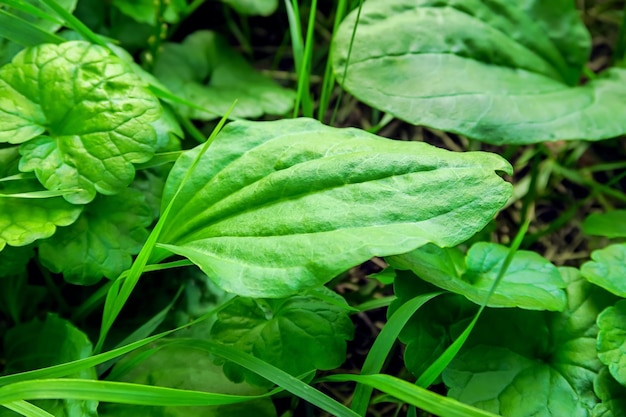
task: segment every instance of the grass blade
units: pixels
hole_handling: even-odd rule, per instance
[[[0,8],[0,37],[3,37],[26,47],[33,46],[44,43],[53,43],[58,44],[66,41],[64,39],[54,34],[52,34],[29,22]]]
[[[54,417],[53,415],[42,409],[32,404],[22,400],[21,401],[17,401],[6,404],[1,405],[23,416],[28,417]]]

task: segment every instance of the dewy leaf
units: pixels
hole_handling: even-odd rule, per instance
[[[509,249],[499,244],[483,242],[478,242],[471,247],[464,259],[462,252],[456,248],[440,248],[431,244],[405,254],[387,258],[390,264],[397,269],[410,269],[420,278],[439,287],[464,296],[478,305],[483,303],[497,278],[504,261],[508,254]],[[517,307],[528,309],[561,311],[566,307],[565,284],[559,273],[558,269],[547,260],[534,252],[520,250],[516,252],[506,272],[487,305],[491,307]]]
[[[96,283],[104,276],[111,279],[117,278],[119,274],[131,266],[131,256],[139,252],[148,235],[147,228],[152,220],[151,211],[140,191],[130,188],[115,196],[98,196],[93,204],[89,204],[76,222],[67,227],[59,229],[54,236],[41,242],[39,246],[39,258],[46,267],[56,273],[63,273],[64,279],[70,283],[88,285]]]
[[[246,383],[232,383],[223,373],[221,367],[214,364],[212,356],[206,351],[176,343],[176,341],[163,339],[152,346],[155,352],[149,355],[146,349],[139,350],[128,355],[119,362],[113,372],[125,368],[130,370],[116,381],[152,385],[171,388],[236,395],[256,395],[266,393],[265,389],[252,386]],[[270,398],[237,404],[207,407],[157,407],[104,404],[99,407],[99,417],[238,417],[252,414],[256,417],[276,417],[276,411]]]
[[[113,194],[125,188],[132,180],[134,173],[133,163],[145,162],[152,157],[156,143],[156,135],[150,123],[158,119],[161,112],[157,98],[152,95],[128,65],[104,48],[81,41],[71,41],[59,45],[45,44],[22,51],[8,64],[0,69],[0,142],[20,144],[20,170],[24,172],[34,171],[41,183],[49,190],[82,189],[64,197],[74,204],[89,203],[98,193]]]
[[[568,283],[568,307],[563,313],[543,312],[514,309],[486,309],[462,351],[443,373],[443,380],[449,388],[449,396],[461,401],[507,417],[555,417],[564,416],[581,417],[590,415],[598,400],[593,393],[593,382],[602,365],[597,357],[595,348],[597,331],[595,320],[599,312],[614,301],[613,296],[585,281],[575,268],[560,268],[561,274]]]
[[[606,309],[598,316],[597,322],[599,329],[597,345],[598,352],[598,356],[603,363],[607,366],[612,376],[621,384],[626,386],[626,300],[622,300],[613,306]]]
[[[507,0],[370,0],[364,3],[348,63],[352,33],[356,18],[356,10],[344,20],[335,37],[333,63],[338,80],[347,72],[343,87],[362,101],[408,122],[462,134],[491,143],[521,144],[566,139],[599,140],[626,133],[626,119],[613,117],[614,109],[622,109],[626,98],[626,69],[610,69],[584,85],[577,85],[592,44],[573,1],[566,0],[529,0],[512,2]]]
[[[251,354],[295,376],[301,375],[315,369],[326,370],[338,367],[346,360],[346,340],[352,339],[354,328],[347,311],[343,308],[310,295],[306,296],[294,296],[284,299],[262,299],[238,298],[218,313],[217,320],[211,330],[212,339],[220,343],[232,346]],[[223,371],[232,381],[240,382],[245,378],[250,382],[260,385],[268,384],[263,378],[233,363],[225,362]]]
[[[253,118],[268,114],[283,115],[292,109],[295,95],[293,91],[281,87],[273,81],[254,71],[242,56],[233,50],[221,36],[211,31],[197,31],[186,38],[181,44],[165,43],[153,72],[168,88],[187,100],[207,109],[207,113],[179,105],[179,112],[194,119],[211,120],[221,117],[237,99],[237,105],[229,116],[241,118]]]
[[[624,278],[626,275],[626,244],[614,244],[602,249],[593,251],[591,255],[592,260],[583,264],[581,268],[581,272],[584,277],[591,282],[621,297],[626,297],[626,281]]]
[[[5,371],[8,374],[46,367],[89,357],[92,352],[92,346],[87,336],[67,321],[55,315],[49,314],[44,321],[35,320],[28,323],[19,325],[9,330],[4,339],[5,356],[7,360]],[[77,400],[44,400],[33,402],[38,406],[42,407],[57,417],[97,417],[97,402]],[[76,378],[95,379],[97,375],[92,367],[70,377]]]
[[[593,409],[593,417],[626,417],[626,387],[618,383],[611,375],[607,368],[602,368],[594,383],[594,390],[601,402]]]
[[[11,246],[25,246],[39,239],[50,237],[54,234],[58,226],[66,226],[71,224],[79,217],[83,207],[70,204],[61,197],[57,197],[41,199],[30,199],[6,197],[0,197],[0,251],[7,244]],[[24,193],[41,190],[41,186],[34,180],[23,180],[18,183],[15,181],[0,183],[0,192],[8,194]]]
[[[228,4],[239,13],[247,15],[257,15],[268,16],[274,13],[278,6],[278,0],[222,0],[222,2]]]
[[[626,210],[615,210],[605,213],[593,213],[586,218],[583,223],[583,230],[585,234],[604,236],[609,238],[626,237]]]
[[[404,253],[430,242],[443,246],[455,245],[469,238],[483,227],[506,202],[512,188],[495,171],[510,171],[510,165],[498,156],[486,153],[455,153],[435,148],[424,143],[388,140],[357,129],[335,129],[310,119],[291,119],[272,122],[235,122],[226,126],[216,139],[175,201],[160,238],[160,247],[189,258],[220,286],[230,292],[253,297],[282,297],[323,284],[336,275],[373,257]],[[167,206],[200,148],[182,155],[172,170],[166,184],[162,208]],[[162,259],[167,253],[154,256]]]

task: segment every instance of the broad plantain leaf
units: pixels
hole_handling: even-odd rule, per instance
[[[128,370],[114,380],[124,382],[151,385],[179,389],[237,395],[252,395],[263,394],[267,390],[244,383],[237,384],[228,380],[222,371],[221,367],[214,364],[211,356],[207,351],[183,345],[184,340],[164,340],[151,347],[153,354],[145,349],[136,351],[122,359],[113,370],[113,374],[122,369]],[[237,417],[254,414],[255,417],[276,417],[276,411],[271,400],[267,398],[239,404],[205,407],[166,407],[134,406],[118,404],[108,404],[99,407],[99,417]]]
[[[268,114],[282,115],[292,109],[295,95],[293,91],[281,87],[271,80],[253,70],[243,57],[233,50],[221,36],[211,31],[197,31],[186,38],[181,44],[167,43],[163,45],[163,51],[156,63],[154,73],[160,81],[183,98],[208,110],[204,112],[179,105],[179,112],[194,119],[209,120],[218,118],[225,114],[236,99],[238,103],[229,116],[241,118],[253,118]]]
[[[228,4],[239,13],[246,15],[257,15],[268,16],[274,13],[278,6],[278,0],[220,0],[224,3]]]
[[[145,162],[152,157],[156,143],[156,134],[150,123],[159,118],[161,111],[158,101],[124,62],[104,48],[81,41],[71,41],[59,45],[45,44],[24,50],[0,70],[0,142],[20,144],[20,170],[24,172],[34,171],[41,183],[49,190],[80,190],[64,196],[69,201],[76,204],[89,203],[98,193],[113,194],[125,188],[132,180],[134,173],[133,163]]]
[[[391,265],[398,269],[409,269],[422,279],[448,291],[462,295],[477,304],[483,303],[497,278],[510,249],[496,243],[478,242],[471,247],[466,256],[457,248],[442,248],[429,244],[405,254],[387,258]],[[562,311],[566,307],[565,284],[559,273],[558,269],[547,260],[534,252],[520,250],[516,252],[506,272],[487,305],[491,307],[518,307],[526,309]]]
[[[626,281],[624,278],[626,275],[626,244],[614,244],[602,249],[593,251],[591,255],[592,260],[587,262],[582,265],[581,270],[582,275],[591,282],[621,297],[626,297]]]
[[[601,369],[594,383],[594,390],[596,394],[601,401],[593,410],[593,417],[626,417],[626,387],[618,383],[611,375],[606,367]]]
[[[626,300],[622,300],[613,306],[606,309],[598,316],[597,322],[599,329],[597,345],[598,355],[600,359],[608,368],[612,376],[621,384],[626,386]]]
[[[346,357],[346,341],[353,338],[354,327],[346,309],[311,295],[300,295],[282,299],[263,299],[237,298],[219,313],[211,332],[212,339],[226,345],[230,345],[255,356],[295,376],[301,375],[316,369],[325,370],[334,369],[342,364]],[[234,382],[241,382],[244,378],[250,382],[261,386],[269,383],[258,375],[230,362],[225,362],[224,373]]]
[[[67,321],[55,315],[49,314],[44,321],[36,320],[16,326],[8,331],[4,340],[5,354],[7,361],[5,370],[7,374],[42,368],[89,357],[92,353],[92,346],[87,336]],[[44,400],[42,401],[34,401],[35,404],[45,409],[56,417],[97,417],[97,402],[78,400]],[[96,379],[94,368],[88,368],[70,377],[74,378]]]
[[[117,278],[119,274],[131,266],[131,256],[139,252],[148,235],[146,228],[152,221],[151,211],[141,192],[133,189],[127,189],[116,196],[98,196],[93,204],[87,206],[77,221],[69,226],[58,230],[56,234],[39,244],[39,258],[46,267],[56,273],[63,273],[64,279],[70,283],[88,285],[96,283],[104,276],[111,279]]]
[[[512,189],[495,171],[510,171],[509,164],[496,155],[484,153],[455,153],[435,148],[424,143],[395,141],[378,137],[360,130],[331,128],[309,119],[293,119],[271,122],[235,122],[226,126],[216,139],[175,201],[160,238],[162,248],[190,259],[221,287],[230,292],[253,297],[282,297],[323,284],[336,275],[374,256],[384,256],[407,252],[430,242],[443,246],[455,245],[465,240],[482,228],[507,201]],[[166,184],[163,207],[169,203],[199,150],[198,148],[182,155],[172,170]],[[154,257],[161,259],[167,255],[162,253]]]
[[[7,244],[11,246],[25,246],[39,239],[50,237],[54,234],[58,226],[66,226],[72,224],[80,215],[83,207],[70,204],[61,197],[35,199],[11,197],[0,197],[0,251]],[[35,180],[23,180],[0,183],[0,193],[7,194],[20,194],[41,191],[41,185]]]
[[[335,37],[333,63],[339,81],[347,71],[343,87],[361,100],[408,122],[462,134],[491,143],[521,144],[566,139],[599,140],[626,133],[626,118],[612,116],[615,109],[623,109],[626,93],[626,69],[610,69],[584,85],[578,85],[592,43],[572,0],[529,0],[512,2],[507,0],[370,0],[364,3],[352,48],[351,40],[357,12],[353,12],[342,24]]]
[[[514,309],[487,309],[466,343],[463,351],[456,357],[443,374],[443,380],[449,388],[449,396],[464,402],[507,417],[550,417],[565,416],[578,417],[589,416],[598,401],[593,392],[593,382],[602,365],[597,357],[595,348],[597,331],[594,319],[602,309],[613,302],[614,297],[603,290],[590,284],[574,268],[560,268],[561,274],[567,282],[568,306],[564,312],[543,312]]]
[[[586,218],[583,223],[583,230],[585,234],[604,236],[609,238],[626,237],[626,210],[615,210],[605,213],[593,213]]]

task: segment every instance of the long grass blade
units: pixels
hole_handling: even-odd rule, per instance
[[[108,48],[106,42],[77,18],[67,11],[54,0],[40,0],[56,13],[61,18],[64,20],[67,26],[77,32],[86,39],[95,44]]]
[[[315,22],[315,17],[317,9],[317,0],[312,0],[311,3],[306,38],[304,42],[304,50],[302,54],[301,64],[298,70],[298,81],[296,98],[294,106],[294,117],[297,117],[300,106],[302,106],[302,115],[306,117],[313,117],[313,102],[310,93],[310,79],[312,63],[312,54],[314,42],[313,38]]]
[[[3,37],[26,47],[33,46],[44,43],[53,43],[58,44],[66,41],[63,38],[48,32],[30,22],[0,8],[0,37]]]
[[[28,417],[54,417],[53,415],[42,409],[32,404],[22,400],[20,401],[11,402],[6,404],[1,405],[23,416]]]

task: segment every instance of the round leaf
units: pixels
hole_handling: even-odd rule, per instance
[[[626,280],[623,279],[626,275],[626,244],[615,244],[599,250],[593,251],[591,255],[592,260],[583,264],[581,268],[581,272],[584,277],[591,282],[621,297],[626,297]]]
[[[626,385],[626,355],[623,353],[626,352],[626,300],[618,302],[615,306],[605,309],[598,317],[598,324],[599,330],[597,346],[598,352],[598,356],[603,363],[608,366],[611,374],[620,384]]]

